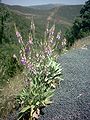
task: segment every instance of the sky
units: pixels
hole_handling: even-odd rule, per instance
[[[71,5],[82,4],[86,3],[84,2],[88,0],[1,0],[1,2],[7,4],[12,5],[16,5],[29,6],[36,5],[49,4],[60,4]]]

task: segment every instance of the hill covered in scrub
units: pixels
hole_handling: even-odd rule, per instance
[[[12,9],[20,12],[25,13],[26,13],[28,17],[29,14],[32,14],[36,16],[40,16],[38,15],[44,16],[42,17],[48,16],[57,9],[57,10],[53,16],[55,17],[54,19],[56,19],[56,17],[59,19],[61,19],[69,22],[73,22],[76,16],[78,16],[81,9],[83,5],[55,5],[51,4],[47,5],[42,5],[38,6],[40,5],[28,7],[16,6],[7,6]]]
[[[6,24],[4,31],[6,29],[8,29],[8,37],[6,34],[6,36],[8,40],[13,39],[16,37],[9,34],[11,34],[15,35],[14,30],[12,26],[13,26],[13,23],[17,23],[15,24],[20,28],[21,32],[21,33],[25,33],[26,34],[29,29],[30,23],[30,21],[33,15],[36,27],[36,34],[38,31],[38,35],[39,39],[40,37],[42,38],[44,30],[45,30],[45,27],[47,23],[47,20],[50,20],[50,22],[52,25],[55,21],[56,25],[56,29],[59,30],[61,29],[63,32],[64,34],[66,30],[66,29],[70,27],[71,25],[72,27],[72,24],[76,16],[78,16],[81,8],[82,6],[83,5],[67,6],[55,6],[54,8],[50,9],[43,9],[45,10],[39,9],[35,9],[40,7],[41,6],[36,6],[36,8],[32,8],[19,6],[12,6],[1,4],[0,5],[0,13],[3,13],[5,10],[6,9],[10,15],[7,17],[9,21],[5,21],[7,22],[7,26]],[[1,8],[4,7],[3,9]],[[1,14],[0,16],[1,18]],[[11,32],[12,30],[12,34]]]
[[[64,36],[66,30],[72,26],[72,22],[74,19],[79,13],[80,9],[82,5],[70,6],[58,6],[56,5],[49,9],[43,9],[43,11],[41,8],[39,9],[35,9],[38,7],[38,8],[40,7],[42,6],[37,6],[36,8],[25,7],[19,6],[11,6],[3,4],[0,4],[0,42],[1,50],[0,48],[1,56],[0,54],[1,61],[3,61],[4,57],[3,59],[2,56],[6,56],[5,57],[6,62],[2,62],[0,64],[2,64],[3,67],[2,68],[5,66],[8,66],[7,61],[10,61],[11,57],[15,52],[13,51],[17,51],[19,48],[17,44],[17,38],[16,38],[14,25],[15,23],[24,40],[27,41],[28,39],[28,34],[30,30],[30,25],[32,17],[33,16],[34,21],[36,29],[36,43],[37,41],[39,42],[43,40],[44,38],[44,32],[46,28],[47,21],[49,20],[50,22],[50,26],[52,26],[54,22],[56,26],[56,31],[60,31],[61,30]],[[2,78],[2,73],[10,70],[7,70],[3,71],[3,68],[0,74],[1,74],[1,78],[0,82],[2,83],[7,77],[4,76],[3,81]],[[6,73],[8,74],[12,74],[11,71],[10,73]],[[48,6],[47,4],[47,7],[46,6],[44,7],[47,8]],[[10,69],[7,67],[6,67],[6,68]],[[69,12],[71,13],[70,15]],[[69,15],[68,17],[68,13]],[[11,52],[12,50],[12,54]]]

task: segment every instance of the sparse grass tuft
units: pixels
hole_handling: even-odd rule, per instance
[[[24,82],[22,78],[23,78],[23,75],[21,74],[18,75],[12,78],[8,81],[7,85],[4,86],[3,89],[0,90],[0,113],[1,117],[0,115],[1,118],[5,118],[12,109],[14,106],[15,98],[19,92],[23,89],[24,85]]]
[[[90,45],[90,36],[80,39],[74,43],[74,45],[70,48],[73,49],[74,49],[86,47],[89,45]]]

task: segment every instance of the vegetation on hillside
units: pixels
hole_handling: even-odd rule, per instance
[[[66,32],[66,37],[68,41],[68,46],[72,46],[72,45],[77,39],[90,35],[90,0],[88,0],[85,4],[81,9],[80,14],[80,16],[76,18],[71,29]]]
[[[72,23],[73,23],[74,19],[75,21],[76,16],[77,16],[81,15],[79,13],[82,7],[82,5],[67,5],[59,7],[58,6],[58,11],[55,15],[55,17],[59,19],[59,18],[67,22]]]
[[[29,26],[29,22],[31,22],[23,17],[24,16],[17,15],[14,13],[10,11],[10,9],[5,6],[2,6],[1,4],[0,9],[0,67],[1,65],[0,72],[0,85],[3,85],[1,84],[6,82],[4,81],[8,81],[10,77],[13,77],[17,72],[19,69],[21,72],[22,67],[20,67],[18,63],[17,64],[17,60],[15,63],[15,58],[13,56],[16,51],[16,54],[19,48],[19,46],[17,44],[15,33],[14,27],[14,23],[15,23],[20,27],[21,27],[22,30],[22,33],[26,33],[28,31],[26,24],[27,26],[27,21]],[[24,38],[26,38],[29,36],[24,36]],[[21,25],[23,24],[24,25],[22,28]],[[25,28],[26,26],[26,29],[23,28]]]
[[[0,79],[0,83],[2,83],[8,79],[10,78],[8,77],[14,76],[17,70],[18,67],[19,69],[17,62],[16,65],[9,64],[14,62],[13,61],[12,58],[13,58],[14,51],[16,51],[16,55],[19,48],[19,44],[18,46],[17,41],[14,28],[14,22],[17,25],[24,40],[28,39],[28,34],[30,31],[30,23],[33,15],[36,26],[36,34],[35,32],[36,37],[35,44],[40,45],[38,44],[41,40],[43,43],[43,39],[45,28],[47,23],[47,19],[50,18],[50,27],[55,21],[56,25],[56,31],[62,30],[63,34],[64,33],[66,29],[67,29],[69,25],[64,22],[61,23],[58,19],[61,13],[60,13],[58,8],[54,8],[49,10],[38,10],[30,8],[17,6],[9,6],[2,4],[0,4],[0,49],[0,53],[1,51],[0,58],[1,63],[0,61],[1,68],[0,72],[1,76]],[[61,48],[57,46],[58,48],[59,53]],[[57,45],[61,43],[58,40]],[[18,13],[21,12],[25,13],[24,14],[20,14],[22,13]],[[64,11],[68,9],[68,8],[64,10]],[[3,62],[4,59],[4,64]],[[12,62],[9,61],[11,61],[12,59]],[[3,56],[5,57],[2,57]],[[6,58],[8,59],[5,59]],[[21,71],[21,68],[20,69]]]
[[[6,81],[9,81],[10,78],[15,76],[20,73],[24,73],[24,78],[23,78],[25,82],[23,91],[18,95],[17,99],[20,113],[19,114],[20,119],[25,118],[27,115],[30,120],[33,120],[33,118],[38,118],[40,111],[41,108],[49,104],[55,88],[61,75],[61,70],[60,66],[57,62],[56,57],[57,59],[56,53],[58,52],[60,53],[63,48],[66,47],[66,41],[68,47],[72,45],[75,41],[77,39],[87,35],[90,34],[90,0],[88,0],[81,10],[80,12],[80,16],[76,19],[72,26],[72,22],[75,18],[75,14],[79,12],[81,6],[78,6],[78,9],[74,8],[71,6],[66,6],[58,7],[48,10],[38,10],[30,8],[17,6],[9,6],[1,4],[0,7],[0,61],[0,85]],[[72,27],[71,30],[66,33],[67,41],[64,37],[64,34],[67,28],[69,28],[71,25]],[[70,12],[71,10],[72,12],[71,17],[68,12]],[[34,25],[34,23],[33,18],[34,18],[36,25]],[[55,30],[55,24],[57,29]],[[16,31],[16,36],[15,33],[15,29]],[[53,27],[52,23],[54,23]],[[18,41],[17,43],[17,39],[18,37]],[[18,31],[19,29],[20,33]],[[47,26],[46,24],[47,21]],[[49,24],[50,21],[50,26]]]
[[[79,14],[79,13],[77,13],[80,11],[80,15],[81,16],[77,18],[74,23],[73,26],[70,31],[66,33],[66,35],[68,42],[67,41],[68,46],[73,44],[75,40],[76,39],[82,37],[87,35],[85,34],[89,34],[90,22],[90,10],[90,3],[88,0],[82,9],[81,8],[82,5],[80,6],[58,6],[55,8],[47,10],[37,10],[32,8],[17,6],[10,6],[2,4],[0,4],[0,44],[1,50],[0,48],[1,55],[0,54],[1,62],[1,66],[5,66],[6,67],[8,62],[6,62],[11,60],[14,53],[15,52],[9,53],[12,51],[17,51],[19,48],[16,38],[15,34],[14,25],[15,22],[18,27],[24,40],[28,39],[28,34],[30,31],[30,23],[33,15],[35,21],[36,27],[36,38],[35,42],[37,45],[38,47],[38,43],[41,41],[43,41],[44,32],[47,21],[48,20],[50,21],[50,25],[51,24],[55,22],[56,26],[56,31],[62,30],[62,36],[63,36],[66,30],[72,26],[72,22],[77,14],[78,16]],[[3,73],[4,71],[3,68],[5,67],[1,67],[2,69],[0,70],[2,75],[7,75]],[[5,61],[3,64],[3,58],[2,56],[5,56]],[[13,74],[14,73],[10,71],[10,73],[8,73],[8,75],[12,76],[11,73]],[[60,42],[57,42],[57,44],[60,44]],[[2,81],[4,80],[0,79],[0,81]],[[61,49],[59,46],[58,49]],[[5,71],[9,71],[10,70],[7,70]],[[14,69],[13,67],[14,71],[16,68]],[[4,77],[0,77],[2,78]],[[22,13],[24,14],[21,14]],[[69,14],[70,13],[72,14]],[[8,72],[5,72],[6,73]]]

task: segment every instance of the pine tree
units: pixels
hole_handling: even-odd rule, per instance
[[[85,5],[81,8],[80,15],[80,16],[76,18],[70,31],[68,32],[67,30],[66,37],[67,39],[69,44],[72,45],[75,41],[76,40],[79,38],[80,38],[90,35],[90,0],[86,1],[88,2],[85,2]]]

